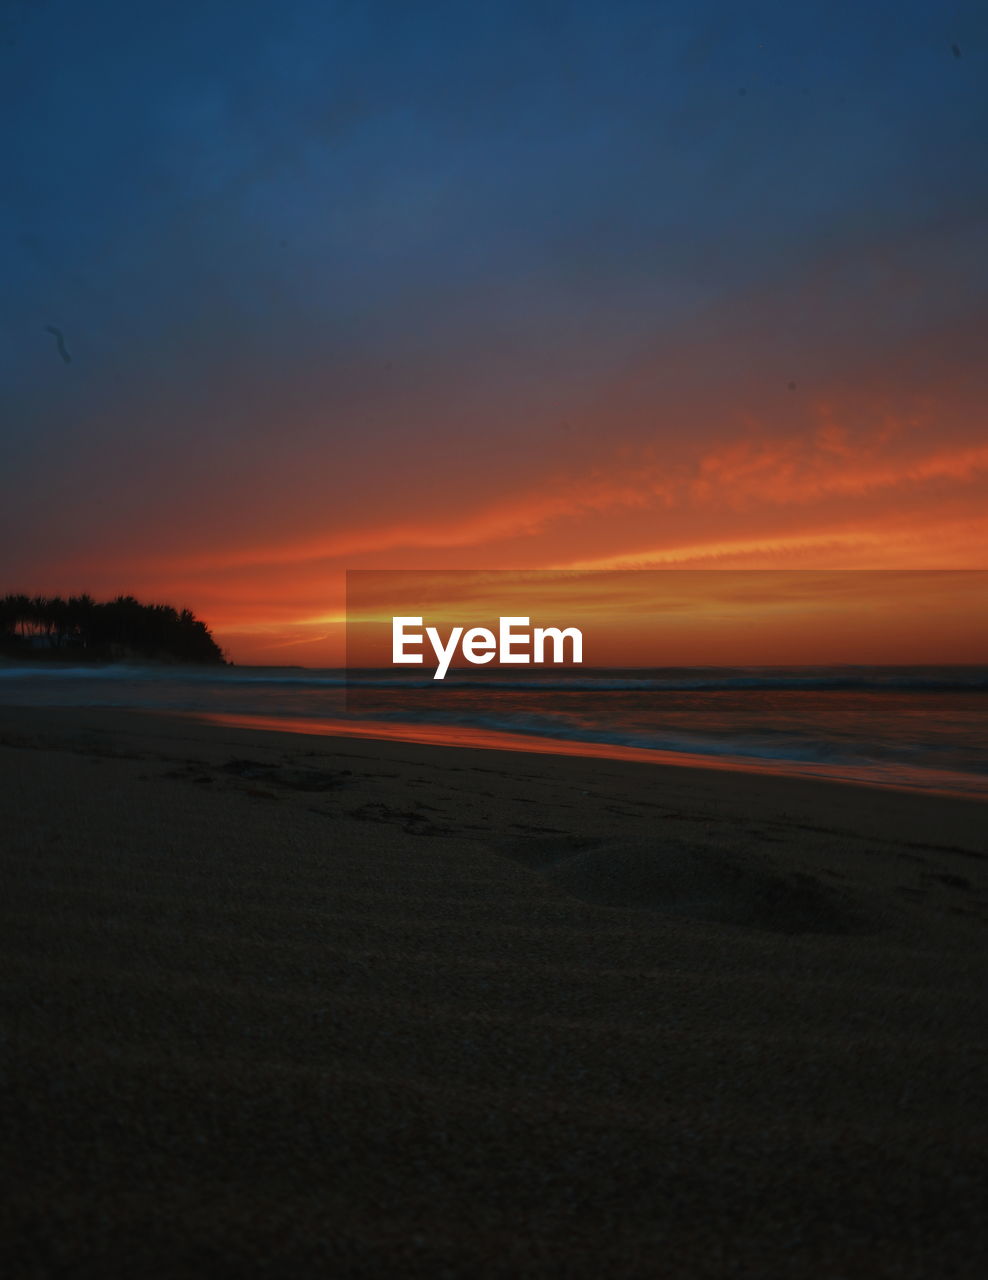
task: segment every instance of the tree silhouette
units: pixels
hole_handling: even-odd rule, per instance
[[[0,652],[8,655],[35,656],[41,651],[69,652],[102,661],[142,659],[210,664],[225,663],[223,655],[204,623],[186,608],[180,612],[168,604],[142,604],[131,596],[120,596],[111,602],[97,603],[88,594],[64,598],[8,594],[0,599]]]

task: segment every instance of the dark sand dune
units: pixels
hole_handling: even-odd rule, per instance
[[[811,933],[837,934],[869,932],[876,927],[862,903],[813,876],[784,867],[785,853],[778,854],[775,862],[741,848],[726,852],[711,844],[694,844],[658,836],[632,843],[551,837],[513,843],[506,852],[542,872],[548,881],[578,899],[603,906],[649,911],[790,934]]]
[[[333,1277],[977,1276],[985,1267],[986,887],[988,831],[978,802],[614,763],[250,733],[124,713],[0,711],[4,1171],[0,1271],[8,1277]]]

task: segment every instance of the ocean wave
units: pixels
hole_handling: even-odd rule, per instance
[[[766,691],[820,691],[853,692],[883,691],[976,692],[988,691],[988,676],[980,674],[969,677],[908,677],[882,676],[878,677],[822,676],[745,676],[723,677],[622,678],[494,679],[482,680],[447,678],[444,682],[401,679],[350,678],[341,683],[346,687],[356,689],[447,689],[467,691],[501,690],[514,692],[541,691],[585,693],[630,692],[713,692]]]
[[[659,732],[614,728],[595,728],[569,718],[549,715],[493,714],[478,711],[464,715],[434,713],[417,716],[406,707],[375,715],[373,719],[381,723],[426,725],[459,729],[471,728],[499,733],[521,734],[582,743],[629,747],[650,751],[823,763],[859,763],[869,758],[830,741],[796,737],[788,732],[763,730],[758,733],[709,736],[701,734]],[[344,713],[342,720],[362,718],[359,711],[350,716]]]
[[[869,668],[851,667],[772,669],[765,668],[659,669],[621,672],[598,669],[571,675],[502,676],[498,674],[465,676],[454,670],[442,681],[387,671],[349,672],[340,669],[194,668],[179,666],[152,667],[121,664],[67,666],[62,665],[0,665],[0,679],[66,680],[208,684],[224,687],[243,685],[309,689],[476,691],[591,693],[660,693],[772,691],[841,692],[988,692],[988,669],[980,667],[902,668]]]

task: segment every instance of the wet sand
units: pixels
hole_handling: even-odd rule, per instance
[[[5,1176],[0,1267],[6,1276],[221,1277],[977,1276],[984,1271],[988,935],[988,807],[981,801],[711,770],[259,732],[127,711],[0,709]]]

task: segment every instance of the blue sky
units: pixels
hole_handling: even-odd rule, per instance
[[[34,565],[47,581],[69,531],[98,557],[144,513],[151,543],[176,535],[166,516],[180,504],[199,539],[316,537],[323,498],[352,526],[354,491],[373,478],[393,506],[403,473],[439,502],[427,461],[442,456],[445,487],[485,501],[520,472],[536,478],[560,449],[553,423],[571,431],[565,446],[585,469],[605,467],[616,433],[628,449],[664,436],[679,450],[684,413],[694,438],[715,441],[726,431],[721,405],[743,401],[750,376],[799,385],[868,386],[914,370],[924,349],[937,385],[976,378],[973,336],[984,313],[988,195],[988,11],[980,4],[386,3],[86,3],[10,0],[0,18],[5,178],[0,214],[4,407],[0,436],[12,489],[6,517],[17,530],[46,492],[60,497],[46,523],[3,569]],[[630,398],[641,408],[615,419],[589,408]],[[48,325],[62,331],[72,364],[61,361]],[[767,427],[774,434],[806,430],[803,419]],[[193,515],[209,504],[224,514],[211,525]]]

